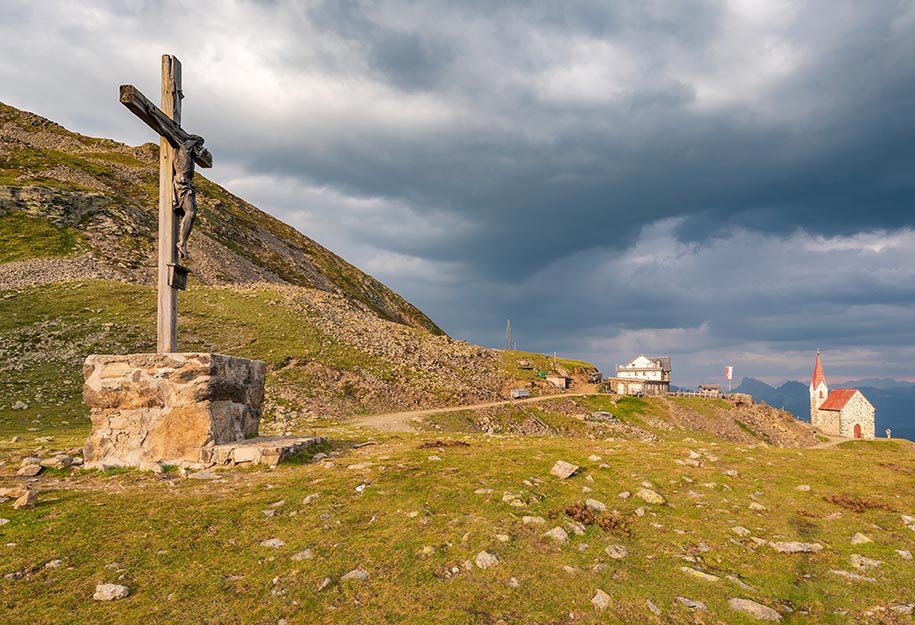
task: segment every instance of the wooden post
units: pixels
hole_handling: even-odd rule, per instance
[[[157,353],[162,354],[177,352],[177,311],[178,289],[171,286],[169,278],[169,265],[178,265],[178,259],[176,246],[179,222],[173,209],[173,169],[174,149],[164,135],[160,139],[160,161],[158,253]],[[181,122],[181,63],[176,57],[169,55],[162,55],[161,95],[161,111],[179,127]]]

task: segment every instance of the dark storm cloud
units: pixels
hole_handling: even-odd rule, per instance
[[[915,297],[911,272],[915,146],[915,4],[904,2],[734,0],[730,2],[456,2],[258,1],[25,3],[5,5],[0,31],[0,99],[52,118],[76,130],[139,143],[153,138],[115,101],[116,84],[131,81],[152,96],[158,87],[158,55],[168,50],[185,61],[185,124],[205,136],[218,162],[213,177],[380,278],[415,302],[455,336],[500,346],[507,316],[530,349],[575,351],[606,366],[640,351],[672,352],[694,376],[718,370],[721,359],[737,353],[771,377],[814,343],[837,347],[873,367],[915,363],[908,327]]]
[[[352,57],[353,80],[375,80],[404,93],[422,92],[453,104],[460,110],[450,121],[416,134],[341,131],[331,142],[310,150],[311,121],[294,117],[276,121],[291,126],[284,140],[260,152],[253,136],[248,170],[297,176],[358,195],[398,198],[419,208],[452,212],[476,226],[444,247],[418,240],[401,242],[403,251],[448,261],[475,257],[477,270],[515,279],[531,269],[517,264],[518,247],[505,242],[505,232],[517,232],[520,245],[539,250],[535,262],[542,266],[583,248],[627,246],[641,226],[663,218],[688,215],[678,231],[682,238],[701,241],[735,226],[785,234],[799,227],[830,235],[911,224],[914,158],[910,146],[915,138],[915,46],[911,28],[893,24],[904,17],[904,4],[826,4],[800,10],[765,36],[779,38],[799,57],[776,79],[757,86],[751,75],[746,88],[759,88],[759,94],[743,94],[724,79],[717,88],[734,91],[721,103],[703,104],[701,78],[693,83],[677,63],[680,55],[691,55],[711,73],[728,63],[729,50],[716,50],[732,25],[720,7],[704,2],[673,9],[659,5],[599,11],[597,5],[501,7],[491,12],[464,4],[424,11],[351,3],[324,3],[298,16],[319,30],[341,36]],[[549,93],[541,77],[575,66],[566,45],[576,38],[598,49],[605,44],[618,49],[601,61],[612,74],[616,60],[636,67],[610,95]],[[749,74],[766,70],[751,63],[744,70]],[[289,59],[300,44],[290,40]],[[591,86],[600,92],[600,72]],[[448,19],[464,27],[448,28]]]

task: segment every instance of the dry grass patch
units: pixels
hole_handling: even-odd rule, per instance
[[[863,498],[844,495],[833,495],[822,498],[826,501],[857,513],[862,513],[868,510],[882,510],[892,512],[896,512],[895,508],[883,502],[877,502]]]

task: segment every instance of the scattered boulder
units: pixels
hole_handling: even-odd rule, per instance
[[[789,542],[770,542],[768,543],[771,548],[777,552],[782,553],[812,553],[820,551],[824,548],[820,543],[805,543],[793,541]]]
[[[28,488],[27,492],[17,499],[12,506],[15,510],[33,508],[37,503],[38,499],[38,495],[37,491]]]
[[[285,542],[280,539],[276,538],[272,538],[260,542],[259,546],[276,549],[284,546]]]
[[[588,499],[585,501],[585,505],[592,510],[596,512],[606,512],[607,508],[606,504],[594,499]]]
[[[850,539],[851,544],[856,545],[864,544],[874,542],[869,537],[861,533],[855,533],[851,540]]]
[[[26,464],[17,470],[16,475],[22,477],[35,477],[42,471],[43,467],[39,464]]]
[[[604,610],[611,606],[611,597],[607,593],[600,589],[597,589],[595,594],[591,601],[592,604],[599,610]]]
[[[24,410],[28,409],[29,405],[25,402],[21,401],[16,401],[16,402],[12,404],[11,409],[15,411]]]
[[[544,533],[543,536],[551,539],[559,543],[567,543],[569,540],[568,533],[562,527],[556,527]]]
[[[64,454],[60,454],[50,458],[43,459],[40,463],[40,466],[47,468],[61,469],[69,467],[72,463],[73,459],[69,456]]]
[[[299,561],[311,559],[314,557],[313,553],[311,549],[305,549],[294,554],[290,557],[294,561]]]
[[[740,526],[731,527],[731,531],[741,537],[746,537],[750,536],[751,532],[750,530],[744,527]]]
[[[748,506],[750,510],[757,511],[765,511],[766,507],[761,504],[757,502],[751,502]]]
[[[662,505],[666,503],[666,499],[660,494],[655,491],[648,488],[640,488],[637,493],[637,496],[647,503],[651,504]]]
[[[559,459],[554,465],[550,471],[550,474],[558,477],[561,479],[567,479],[576,473],[579,469],[579,467]]]
[[[646,603],[650,611],[654,614],[659,616],[662,613],[660,609],[655,603],[650,600],[646,600]]]
[[[850,562],[853,567],[857,569],[878,568],[882,563],[882,561],[877,560],[865,557],[858,554],[852,554],[850,557]]]
[[[617,560],[625,558],[629,555],[629,551],[625,546],[619,545],[610,545],[605,549],[605,553],[610,557]]]
[[[5,525],[10,522],[9,519],[4,518],[0,518],[0,526],[1,526]]]
[[[479,553],[475,558],[475,564],[482,569],[490,568],[499,564],[498,558],[494,555],[484,550]]]
[[[677,596],[676,600],[689,609],[694,610],[706,610],[708,609],[706,604],[700,601],[696,601],[685,597]]]
[[[122,599],[128,597],[130,593],[129,588],[123,585],[115,584],[98,584],[92,599],[99,601],[112,601]]]
[[[913,558],[912,553],[908,550],[896,550],[896,553],[904,560],[912,560]],[[0,519],[0,524],[2,524],[2,519]]]
[[[728,599],[728,606],[733,610],[747,615],[758,620],[781,622],[782,616],[775,610],[757,602],[748,599],[736,598]]]
[[[343,575],[340,579],[341,582],[351,580],[364,581],[368,579],[368,573],[363,569],[355,569],[350,571]]]
[[[541,525],[546,523],[546,519],[542,517],[536,516],[523,516],[522,519],[523,524],[528,525]]]
[[[720,581],[720,577],[689,567],[684,566],[679,569],[689,576],[703,581],[714,582]]]

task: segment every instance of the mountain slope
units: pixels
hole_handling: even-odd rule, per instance
[[[545,381],[518,367],[518,359],[528,360],[546,371],[566,371],[582,379],[595,369],[586,363],[548,359],[539,355],[489,350],[447,337],[430,319],[391,290],[300,233],[200,176],[198,224],[190,241],[192,284],[181,296],[178,343],[182,351],[213,351],[266,360],[268,367],[265,431],[289,431],[358,414],[467,404],[504,399],[509,389],[524,385],[536,394],[553,391]],[[53,427],[84,437],[88,422],[80,395],[82,362],[89,353],[153,352],[155,343],[155,274],[159,148],[153,144],[131,147],[108,140],[81,136],[43,118],[0,104],[0,434],[20,435]]]
[[[13,288],[71,277],[103,277],[150,285],[155,282],[158,178],[158,146],[148,143],[134,148],[111,140],[81,136],[41,117],[0,103],[0,254],[0,288]],[[341,295],[383,318],[439,334],[443,332],[425,315],[382,284],[292,228],[197,174],[199,215],[190,244],[190,267],[196,279],[207,285],[261,282],[311,287]]]

